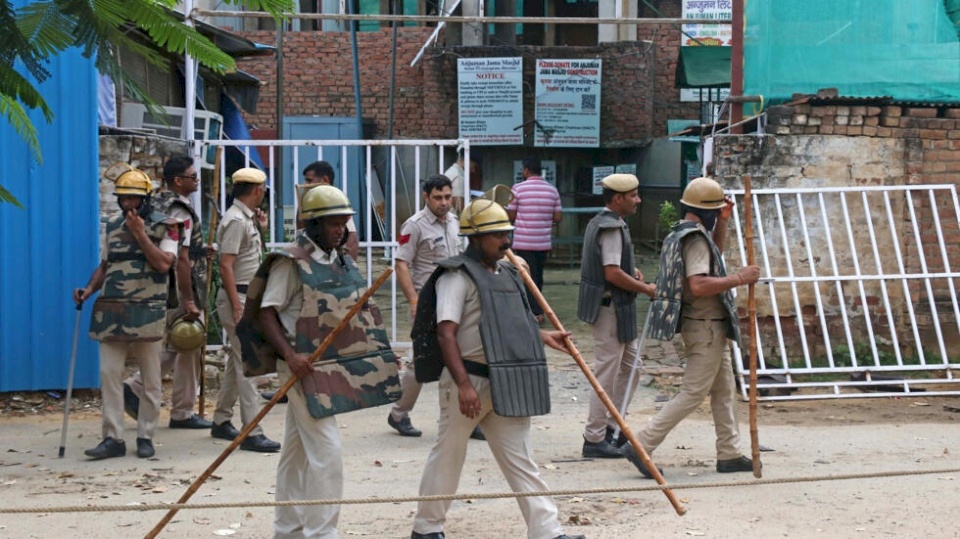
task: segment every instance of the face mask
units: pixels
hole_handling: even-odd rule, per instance
[[[714,229],[719,211],[717,210],[698,210],[697,213],[698,216],[701,220],[702,224],[707,231],[711,231]]]

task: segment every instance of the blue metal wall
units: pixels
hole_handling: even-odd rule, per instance
[[[49,125],[40,113],[31,113],[32,121],[38,130],[43,158],[42,166],[31,155],[29,149],[4,118],[0,116],[0,183],[23,203],[24,209],[0,202],[0,392],[6,391],[66,388],[74,328],[77,312],[70,296],[73,288],[85,285],[98,260],[98,165],[96,73],[92,60],[85,59],[77,52],[71,51],[52,59],[48,67],[53,76],[39,88],[56,117]],[[98,348],[86,335],[90,314],[89,302],[84,307],[81,319],[75,388],[99,387]],[[26,4],[24,0],[13,0],[14,8]]]

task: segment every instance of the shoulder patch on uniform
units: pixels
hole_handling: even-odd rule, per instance
[[[175,241],[179,241],[180,237],[179,236],[179,227],[173,226],[167,228],[167,236],[171,239]]]
[[[407,235],[400,235],[398,238],[399,245],[403,245],[407,244],[410,240],[411,236],[410,234],[405,234]]]

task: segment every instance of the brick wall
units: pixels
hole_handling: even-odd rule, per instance
[[[960,109],[929,107],[804,104],[769,108],[766,136],[749,135],[718,137],[715,142],[716,177],[727,186],[741,188],[744,176],[750,176],[753,188],[960,184]],[[931,199],[925,191],[908,199],[902,194],[890,193],[890,221],[887,217],[883,195],[867,193],[877,238],[901,237],[905,273],[932,273],[945,271],[941,254],[945,251],[952,271],[960,267],[960,227],[953,199],[945,191]],[[960,354],[960,340],[952,308],[953,293],[946,278],[933,278],[928,282],[932,294],[927,293],[927,282],[913,280],[905,292],[899,281],[886,286],[893,309],[895,328],[903,350],[916,344],[909,321],[909,303],[918,321],[920,341],[928,354],[940,355],[931,298],[941,321],[942,333],[949,355]],[[816,308],[812,286],[802,286],[800,292],[804,326],[811,341],[819,338],[821,331],[820,312],[824,313],[830,334],[843,336],[841,306],[834,283],[822,283],[822,309]],[[845,286],[843,307],[852,313],[869,311],[875,330],[890,334],[880,286],[866,282],[866,299],[861,298],[855,285]],[[860,202],[858,196],[848,197],[851,209],[850,219],[864,273],[876,273]],[[829,213],[826,220],[832,227],[841,274],[853,274],[849,245],[835,238],[845,238],[846,221],[840,211]],[[792,315],[779,318],[788,336],[786,349],[800,352],[791,295],[777,291],[781,314],[789,310]],[[775,275],[784,275],[784,262],[775,253],[783,249],[771,215],[761,215],[768,229],[767,248],[775,254],[771,265]],[[826,227],[817,206],[809,207],[806,218],[814,241],[822,246]],[[885,273],[899,272],[892,247],[880,243],[879,252]],[[815,249],[813,255],[820,275],[832,275],[829,252]],[[806,257],[798,223],[787,223],[798,257]],[[772,336],[774,320],[768,307],[760,306],[758,313],[761,327]],[[867,340],[863,321],[853,326],[856,342]],[[934,203],[941,217],[939,233],[932,214]],[[729,260],[740,260],[739,252],[730,251]],[[826,350],[814,348],[814,354],[823,354]],[[761,286],[759,298],[768,294]]]
[[[681,41],[685,38],[677,27],[665,24],[653,25],[637,25],[637,39],[651,42],[655,59],[654,80],[654,113],[652,125],[654,137],[664,137],[667,133],[667,119],[700,119],[699,104],[695,102],[688,103],[680,102],[680,89],[675,87],[677,62]],[[649,0],[650,4],[666,17],[682,17],[681,0]],[[638,17],[659,17],[657,13],[643,2],[640,2]]]
[[[99,139],[99,186],[100,214],[102,218],[107,218],[119,213],[119,208],[116,201],[113,182],[103,178],[103,173],[113,164],[119,162],[127,163],[145,172],[154,182],[154,187],[161,187],[163,164],[173,155],[184,155],[189,153],[188,146],[184,141],[156,136],[114,134],[100,134]]]
[[[524,60],[524,119],[533,119],[533,94],[536,58],[603,58],[601,108],[601,139],[604,146],[638,145],[653,135],[652,119],[655,109],[652,86],[654,57],[650,44],[639,42],[610,43],[595,47],[431,47],[416,67],[409,65],[429,35],[431,28],[403,28],[398,34],[394,123],[394,137],[399,138],[455,138],[457,134],[457,95],[456,58],[464,57],[522,56]],[[350,116],[355,115],[352,58],[349,32],[298,32],[284,35],[284,115]],[[392,40],[391,30],[358,33],[363,115],[376,123],[375,137],[386,137],[389,111],[390,64]],[[271,57],[243,60],[237,66],[267,82],[261,91],[257,114],[247,115],[247,121],[260,129],[276,129],[276,59]],[[245,32],[244,36],[256,41],[272,43],[275,37],[269,32]],[[533,125],[527,127],[525,140],[532,145]]]

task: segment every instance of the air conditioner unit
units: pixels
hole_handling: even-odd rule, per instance
[[[120,128],[148,130],[159,135],[178,139],[182,139],[182,127],[186,109],[178,107],[162,107],[166,113],[166,118],[156,116],[149,111],[144,104],[130,102],[122,104]],[[194,124],[194,140],[222,140],[223,117],[219,114],[202,110],[196,110]],[[213,168],[215,151],[211,147],[204,157],[203,168]]]

